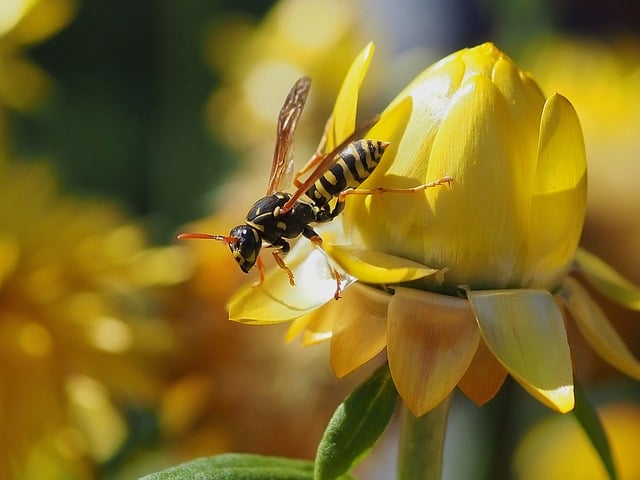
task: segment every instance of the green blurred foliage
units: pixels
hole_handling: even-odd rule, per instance
[[[184,2],[141,0],[134,2],[117,0],[106,2],[87,1],[80,3],[76,19],[64,30],[46,43],[31,50],[31,56],[54,80],[53,92],[45,105],[27,117],[13,117],[14,148],[23,157],[45,156],[52,160],[67,190],[97,196],[115,198],[134,215],[147,217],[155,240],[164,243],[178,225],[209,212],[212,207],[203,203],[204,194],[222,184],[234,166],[234,159],[227,149],[208,134],[204,120],[205,101],[217,82],[204,60],[205,33],[210,24],[218,21],[231,11],[258,17],[269,7],[269,2],[247,1],[242,2],[197,0]]]

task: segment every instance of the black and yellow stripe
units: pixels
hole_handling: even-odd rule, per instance
[[[307,191],[305,195],[317,206],[321,207],[328,203],[342,192],[350,188],[357,188],[373,171],[377,166],[386,148],[388,143],[375,140],[362,139],[348,144],[338,155],[338,159]]]

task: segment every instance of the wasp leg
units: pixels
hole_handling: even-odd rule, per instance
[[[308,172],[313,170],[318,163],[322,160],[325,154],[324,152],[328,136],[328,132],[332,122],[333,116],[330,116],[325,125],[324,130],[316,151],[305,165],[295,174],[293,182],[295,187],[299,187],[304,183],[300,179],[304,174]]]
[[[342,298],[341,293],[342,291],[340,282],[341,278],[341,277],[338,271],[334,268],[332,268],[335,280],[336,280],[336,289],[333,297],[336,301]]]
[[[453,180],[451,176],[447,175],[440,179],[435,181],[409,188],[393,188],[381,187],[366,189],[357,188],[357,189],[350,188],[343,191],[338,195],[336,205],[330,214],[331,220],[342,212],[345,206],[345,200],[348,195],[381,195],[385,193],[414,193],[445,184],[450,185]]]
[[[278,266],[285,271],[289,278],[289,282],[291,286],[295,286],[295,281],[294,276],[290,268],[286,264],[284,260],[281,255],[281,250],[274,250],[272,254]]]
[[[282,256],[290,251],[290,244],[281,238],[269,245],[277,249],[272,252],[274,259],[279,267],[285,271],[289,278],[289,282],[291,286],[295,286],[294,276],[290,268],[286,264]]]
[[[310,226],[306,226],[302,233],[315,247],[322,249],[322,239]],[[340,282],[341,280],[341,276],[337,270],[330,263],[327,258],[327,264],[330,269],[331,270],[336,281],[336,289],[334,293],[334,299],[337,300],[341,298],[341,294],[342,290]]]
[[[259,280],[253,284],[252,283],[252,287],[258,287],[264,283],[265,277],[265,267],[261,256],[259,255],[256,262],[256,266],[258,267],[259,275]]]
[[[322,247],[322,239],[312,227],[308,225],[305,225],[303,229],[302,234],[305,238],[309,239],[314,246],[318,247]]]

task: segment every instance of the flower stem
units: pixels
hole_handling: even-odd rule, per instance
[[[441,479],[444,443],[451,395],[433,410],[420,417],[415,417],[402,402],[400,442],[398,457],[398,480],[437,480]]]

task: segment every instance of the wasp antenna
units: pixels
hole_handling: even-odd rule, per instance
[[[181,240],[192,239],[207,239],[211,240],[222,241],[228,244],[233,242],[237,240],[235,237],[216,235],[207,234],[203,233],[192,232],[188,233],[182,233],[177,236],[177,239]]]

